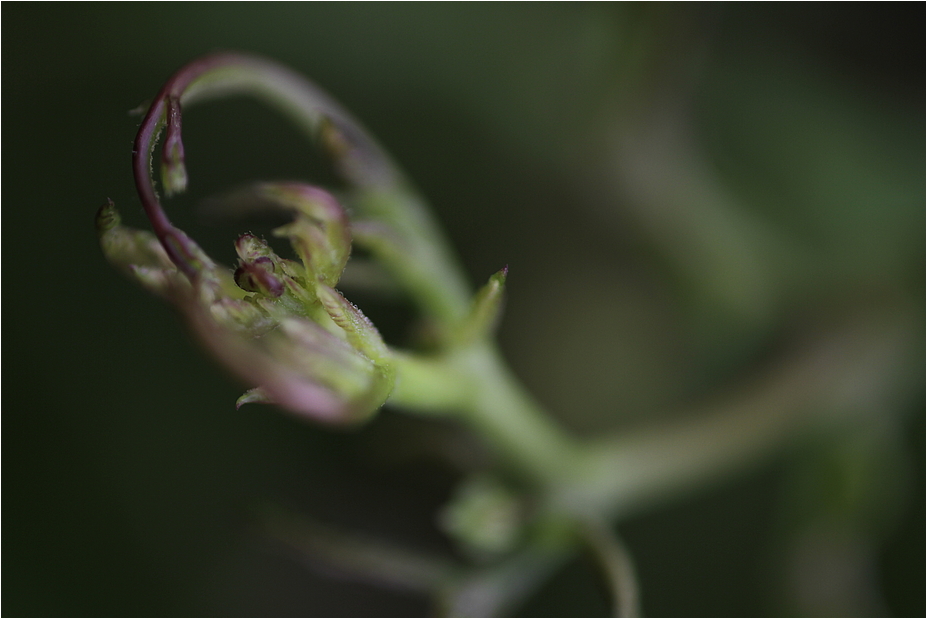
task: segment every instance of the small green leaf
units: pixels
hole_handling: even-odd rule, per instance
[[[453,343],[458,346],[466,346],[485,339],[491,337],[501,315],[504,298],[504,290],[508,272],[507,266],[491,276],[489,282],[476,293],[469,312],[459,327],[453,339]]]

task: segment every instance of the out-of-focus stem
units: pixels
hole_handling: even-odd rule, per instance
[[[594,518],[589,518],[579,525],[580,533],[587,543],[589,549],[600,564],[612,597],[613,617],[641,617],[639,589],[635,566],[630,553],[620,538],[616,536],[607,522]]]
[[[906,323],[896,316],[865,316],[836,327],[805,343],[796,353],[725,400],[677,416],[673,421],[599,440],[578,441],[562,430],[522,388],[495,349],[485,343],[447,357],[424,361],[411,356],[397,364],[400,381],[391,401],[400,406],[446,414],[449,409],[495,447],[501,458],[548,491],[548,507],[560,513],[610,518],[627,516],[672,497],[744,471],[769,456],[802,431],[830,423],[852,423],[854,414],[863,417],[879,406],[904,355]]]
[[[605,515],[610,518],[627,516],[668,498],[745,471],[767,457],[800,432],[833,424],[851,424],[880,411],[906,356],[908,325],[904,318],[892,315],[857,319],[821,335],[781,365],[723,402],[684,415],[681,420],[599,441],[583,453],[583,462],[577,469],[578,477],[551,494],[555,509]]]
[[[487,344],[472,349],[458,362],[469,370],[478,388],[473,391],[469,406],[461,414],[463,419],[496,447],[502,457],[544,484],[557,484],[571,477],[582,453],[582,445],[565,432],[536,402],[513,375],[495,347]]]

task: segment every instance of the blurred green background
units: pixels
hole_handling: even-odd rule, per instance
[[[924,363],[921,353],[924,283],[924,5],[322,4],[5,4],[3,12],[3,192],[5,316],[3,615],[422,615],[431,612],[426,599],[326,574],[265,539],[252,516],[255,505],[278,503],[327,522],[432,550],[449,548],[434,526],[434,512],[448,497],[459,474],[418,446],[431,426],[389,411],[356,434],[322,430],[264,407],[233,408],[241,388],[194,346],[173,311],[112,271],[97,248],[92,216],[109,196],[132,225],[144,226],[128,163],[137,120],[126,113],[151,97],[173,70],[202,53],[228,48],[267,55],[310,76],[365,123],[428,197],[474,284],[509,264],[509,300],[499,339],[517,374],[567,426],[580,433],[637,424],[729,387],[772,354],[793,331],[854,306],[895,305],[914,314],[913,354],[887,411],[892,439],[871,457],[890,472],[891,498],[863,496],[881,515],[859,526],[871,569],[860,589],[879,593],[850,607],[809,605],[788,579],[804,523],[818,521],[834,441],[812,442],[746,476],[619,524],[638,562],[646,615],[924,614]],[[171,216],[218,258],[231,262],[235,226],[212,226],[195,215],[198,200],[249,180],[311,178],[313,156],[284,121],[249,100],[195,107],[184,118],[191,193],[168,204]],[[591,566],[581,557],[564,569],[522,612],[537,615],[596,615],[607,608]],[[409,339],[402,305],[353,297],[396,344]]]

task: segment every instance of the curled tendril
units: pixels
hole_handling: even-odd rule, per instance
[[[359,216],[388,228],[389,243],[366,236],[357,242],[364,242],[439,328],[452,329],[465,315],[469,306],[469,288],[449,251],[441,233],[421,201],[385,153],[356,120],[325,93],[297,73],[263,58],[235,53],[219,53],[196,60],[179,70],[163,85],[144,117],[134,143],[133,168],[137,192],[155,233],[174,265],[190,279],[201,266],[196,245],[170,222],[154,189],[152,160],[155,147],[162,130],[166,133],[161,158],[161,179],[166,195],[183,192],[187,182],[181,131],[182,107],[204,99],[235,94],[249,94],[262,99],[285,113],[326,152],[349,187],[344,197]],[[393,245],[403,248],[394,252]]]
[[[182,106],[208,97],[243,92],[262,96],[288,113],[326,147],[347,181],[359,187],[372,188],[397,184],[400,175],[380,149],[348,114],[326,95],[299,75],[271,62],[256,57],[230,53],[220,53],[192,62],[172,76],[161,89],[145,115],[134,143],[133,168],[138,195],[155,232],[173,263],[189,277],[193,277],[198,269],[197,253],[186,235],[171,224],[155,191],[152,175],[152,160],[155,147],[163,129],[165,136],[161,159],[162,182],[166,195],[172,195],[186,190],[187,178],[181,128]]]

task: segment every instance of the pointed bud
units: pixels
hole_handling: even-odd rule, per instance
[[[350,254],[351,238],[346,215],[343,208],[331,194],[319,188],[308,185],[295,183],[263,184],[260,189],[263,195],[295,211],[297,215],[292,222],[275,230],[276,235],[289,238],[310,277],[328,286],[335,285],[343,272]]]
[[[482,475],[467,478],[456,491],[452,500],[439,514],[439,526],[459,543],[467,551],[479,559],[491,558],[512,550],[523,534],[524,515],[521,503],[513,493],[494,478]]]
[[[260,387],[256,387],[245,392],[236,402],[236,409],[240,409],[242,405],[255,403],[270,404],[274,403],[273,399]]]
[[[181,135],[181,119],[180,100],[175,97],[168,97],[166,101],[166,126],[164,142],[162,148],[162,155],[161,178],[165,193],[169,196],[181,193],[186,190],[188,179],[185,163],[185,155]]]
[[[267,242],[250,233],[239,235],[239,237],[235,244],[236,253],[242,262],[253,262],[262,258],[274,258],[275,254]]]
[[[508,266],[505,267],[491,276],[489,282],[476,293],[469,312],[455,334],[454,340],[457,345],[467,345],[489,337],[492,335],[501,315],[504,298],[504,288],[508,273]]]

